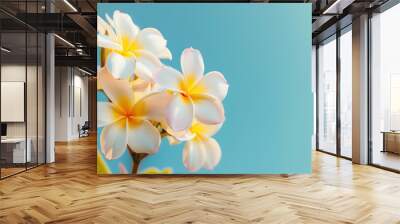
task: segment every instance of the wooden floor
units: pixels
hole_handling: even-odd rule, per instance
[[[2,177],[6,177],[17,173],[22,172],[26,170],[24,166],[23,168],[1,168],[1,173]]]
[[[167,177],[163,176],[147,177],[116,176],[110,177],[97,177],[96,172],[96,142],[94,138],[86,138],[85,140],[57,146],[57,163],[37,168],[0,181],[0,223],[174,223],[308,223],[400,223],[400,175],[372,167],[353,165],[347,160],[340,159],[321,153],[314,153],[313,175],[273,176],[209,176]]]

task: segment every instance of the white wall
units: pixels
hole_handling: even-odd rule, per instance
[[[68,141],[79,138],[78,124],[83,125],[88,119],[88,78],[84,76],[84,74],[75,68],[67,67],[56,67],[56,76],[55,107],[55,124],[56,128],[55,137],[55,141]]]
[[[28,66],[15,64],[6,64],[1,66],[1,81],[9,81],[26,82],[25,78],[26,70],[29,74],[36,73],[36,67],[32,66]],[[8,137],[25,137],[25,122],[7,122],[7,133]],[[33,98],[36,98],[36,89],[32,89],[33,91],[31,94],[28,88],[27,98],[28,96],[27,102],[34,102]],[[36,123],[36,114],[28,113],[28,122],[33,121],[33,119]],[[0,108],[3,110],[7,110],[7,108]],[[28,137],[30,137],[29,134],[31,132],[28,132]],[[36,85],[36,81],[32,84]],[[35,105],[29,105],[36,107],[36,103]],[[28,125],[29,128],[33,125]],[[28,83],[31,84],[33,83]]]

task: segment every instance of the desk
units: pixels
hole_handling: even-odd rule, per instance
[[[398,154],[400,154],[400,132],[398,131],[386,131],[381,133],[383,133],[383,148],[382,152],[390,152]]]
[[[6,163],[12,163],[17,164],[22,163],[31,162],[31,145],[32,143],[30,138],[28,138],[26,142],[28,143],[26,149],[27,149],[25,153],[25,138],[4,138],[6,139],[1,139],[1,147],[2,152],[1,153],[2,159],[6,159]]]

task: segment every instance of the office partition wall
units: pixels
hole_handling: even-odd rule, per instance
[[[0,64],[0,82],[1,102],[0,109],[1,113],[0,118],[2,129],[2,134],[0,148],[0,179],[4,178],[37,166],[45,162],[45,46],[45,34],[23,22],[23,19],[26,13],[34,13],[42,10],[43,1],[5,1],[0,3],[2,10],[0,13],[0,45],[1,49]],[[14,7],[18,14],[16,15],[9,13],[4,8]]]

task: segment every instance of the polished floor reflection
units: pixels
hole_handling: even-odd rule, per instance
[[[400,171],[400,155],[395,153],[387,152],[375,151],[373,155],[374,164],[389,168],[394,169]]]
[[[67,144],[58,144],[56,154],[57,163],[40,167],[0,181],[0,223],[42,223],[46,222],[59,223],[386,223],[399,223],[400,216],[400,175],[369,166],[354,165],[350,161],[318,152],[313,153],[313,173],[309,175],[272,175],[164,176],[96,176],[96,138],[90,137]]]

